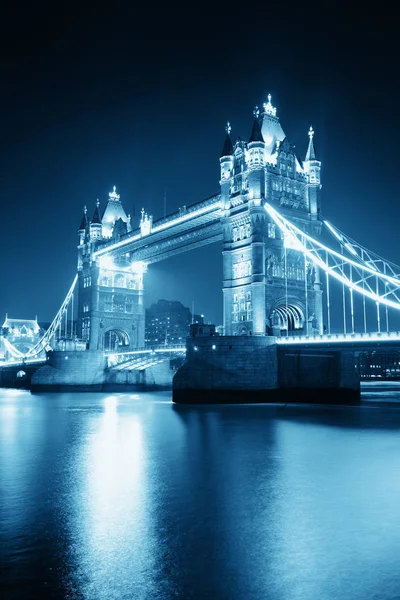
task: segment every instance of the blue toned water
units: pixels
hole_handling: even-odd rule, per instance
[[[1,595],[2,599],[139,600],[145,599],[308,600],[392,600],[400,598],[400,409],[394,407],[366,408],[261,406],[177,407],[171,404],[169,394],[65,394],[31,395],[27,392],[0,390],[0,531]]]

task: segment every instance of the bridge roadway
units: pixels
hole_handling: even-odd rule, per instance
[[[101,245],[93,256],[100,257],[106,255],[114,257],[131,252],[135,261],[142,261],[149,264],[161,261],[191,249],[198,248],[222,240],[222,234],[221,219],[222,215],[220,194],[218,194],[200,202],[183,208],[167,217],[154,221],[151,228],[151,232],[146,235],[142,235],[140,228],[120,237],[119,241],[111,241]]]
[[[299,346],[303,347],[308,346],[316,348],[314,349],[331,346],[339,349],[350,348],[356,351],[374,351],[378,349],[387,349],[400,350],[400,332],[367,333],[319,335],[311,336],[283,336],[276,339],[278,346],[285,346],[290,347]]]
[[[379,349],[389,349],[395,351],[400,351],[400,332],[377,333],[336,334],[326,335],[304,336],[292,336],[276,338],[278,346],[300,347],[308,346],[316,348],[314,349],[331,346],[339,349],[346,348],[350,348],[356,351],[375,351]],[[107,352],[106,355],[108,368],[112,368],[124,364],[124,368],[131,361],[147,356],[161,354],[178,355],[186,352],[186,348],[180,345],[173,345],[169,346],[162,346],[151,348],[143,348],[126,352]],[[0,362],[0,369],[9,368],[26,365],[41,365],[46,363],[46,357],[41,357],[37,358],[16,360],[14,361]],[[191,338],[194,345],[196,342],[196,338]]]

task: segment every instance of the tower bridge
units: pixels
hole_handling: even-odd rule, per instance
[[[250,138],[247,144],[239,138],[233,143],[229,122],[220,159],[220,192],[203,201],[183,207],[178,212],[156,221],[142,209],[139,227],[132,230],[130,217],[126,215],[119,195],[114,187],[101,217],[98,203],[90,221],[85,210],[79,232],[78,261],[78,330],[91,349],[110,349],[114,345],[131,350],[144,346],[144,319],[143,296],[147,268],[152,264],[180,253],[219,241],[223,244],[223,322],[225,335],[255,335],[278,334],[284,332],[323,333],[322,292],[318,269],[300,253],[287,247],[282,233],[265,209],[266,201],[279,206],[283,215],[293,219],[302,230],[317,236],[321,230],[319,215],[321,182],[320,177],[321,162],[316,158],[313,139],[314,132],[310,128],[308,148],[304,161],[300,160],[285,135],[270,95],[261,112],[255,108]]]
[[[324,218],[321,213],[321,164],[314,145],[314,129],[309,129],[307,151],[303,160],[296,153],[281,125],[270,95],[262,107],[254,109],[250,136],[247,142],[239,138],[234,141],[229,121],[219,162],[220,167],[219,192],[206,199],[182,207],[177,211],[157,221],[142,208],[139,226],[134,229],[115,187],[110,193],[104,209],[98,200],[91,219],[85,207],[78,233],[78,254],[77,275],[49,330],[25,355],[9,350],[14,361],[38,359],[54,346],[54,340],[67,330],[68,310],[72,321],[76,311],[77,323],[76,336],[88,350],[126,356],[144,349],[144,295],[147,270],[155,263],[184,252],[217,242],[222,242],[223,271],[222,276],[224,336],[274,337],[280,345],[338,343],[331,331],[331,307],[334,290],[340,289],[343,314],[342,342],[359,333],[365,335],[360,344],[368,343],[367,334],[387,335],[392,343],[389,311],[400,311],[400,268],[357,243]],[[118,359],[114,366],[119,369],[142,362],[132,354],[130,359]],[[372,323],[370,304],[376,317]],[[380,337],[377,343],[385,343],[386,338]]]

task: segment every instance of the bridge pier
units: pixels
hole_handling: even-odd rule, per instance
[[[354,351],[350,349],[335,350],[331,346],[314,348],[277,345],[274,336],[206,336],[187,339],[187,362],[178,370],[173,379],[173,401],[178,403],[196,404],[271,402],[284,402],[330,404],[357,404],[360,399],[360,380],[355,368]]]

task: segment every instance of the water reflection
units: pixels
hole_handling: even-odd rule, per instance
[[[69,458],[69,469],[71,497],[65,515],[70,543],[67,564],[74,565],[73,575],[68,582],[72,595],[78,591],[85,598],[109,599],[113,597],[124,598],[128,592],[138,598],[145,597],[150,583],[149,579],[154,557],[152,551],[152,534],[149,528],[149,511],[151,502],[148,496],[146,471],[148,467],[145,444],[143,438],[143,425],[138,414],[120,415],[118,396],[108,396],[103,399],[104,413],[94,415],[88,431]],[[134,586],[131,580],[134,573]]]
[[[0,558],[5,567],[2,588],[9,600],[32,597],[98,600],[197,598],[240,600],[244,598],[295,600],[314,598],[350,600],[394,600],[398,591],[398,557],[400,553],[400,455],[398,448],[400,409],[365,409],[317,407],[261,406],[180,407],[171,405],[168,394],[87,394],[34,396],[24,393],[16,398],[5,394],[0,399]]]

